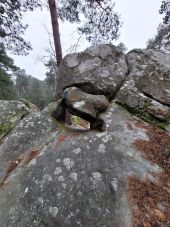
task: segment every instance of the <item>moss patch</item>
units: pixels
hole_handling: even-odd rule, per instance
[[[133,115],[134,115],[147,122],[158,128],[162,129],[163,130],[167,130],[165,129],[169,126],[170,122],[169,120],[161,120],[161,119],[156,117],[156,116],[152,114],[147,112],[146,107],[148,106],[148,103],[146,103],[147,106],[143,107],[145,108],[131,108],[125,104],[119,103],[121,102],[116,101],[117,104],[122,106],[123,107],[129,112]]]

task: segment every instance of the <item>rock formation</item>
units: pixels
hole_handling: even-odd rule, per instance
[[[1,124],[0,139],[0,227],[79,227],[134,227],[170,226],[170,107],[170,55],[150,50],[133,50],[125,55],[117,47],[110,45],[100,45],[88,49],[83,52],[66,56],[58,72],[56,99],[41,112],[26,102],[0,101],[0,120]],[[65,123],[65,115],[67,111],[90,122],[91,130],[74,129]]]

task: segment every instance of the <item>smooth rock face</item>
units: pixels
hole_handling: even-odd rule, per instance
[[[130,73],[127,78],[117,95],[118,102],[126,106],[135,111],[142,113],[142,114],[149,113],[159,119],[166,120],[170,120],[170,59],[170,55],[161,53],[151,50],[132,50],[127,56],[128,66],[129,64]]]
[[[57,78],[57,92],[56,97],[60,97],[64,89],[71,86],[75,86],[80,88],[84,91],[91,94],[102,95],[112,98],[124,80],[127,74],[128,70],[126,63],[125,56],[117,47],[110,45],[100,45],[98,46],[89,48],[83,52],[76,54],[69,55],[64,58],[63,63],[60,67]]]
[[[22,117],[30,112],[38,112],[38,108],[35,109],[35,107],[32,103],[31,106],[26,105],[22,102],[18,101],[8,101],[0,100],[0,139],[2,139],[10,130],[14,128]]]
[[[99,115],[99,113],[104,112],[107,108],[109,106],[109,102],[107,100],[104,95],[92,95],[85,92],[84,92],[78,88],[74,87],[70,87],[70,88],[65,89],[62,95],[63,99],[64,99],[65,103],[68,107],[72,113],[77,113],[81,117],[86,119],[90,121],[96,119]]]
[[[51,103],[42,112],[23,114],[0,143],[0,227],[110,227],[155,226],[169,226],[170,220],[169,214],[170,188],[169,161],[170,135],[167,131],[158,129],[159,123],[166,123],[170,131],[169,106],[169,96],[167,84],[169,83],[169,55],[164,54],[149,50],[134,50],[128,54],[126,63],[124,54],[115,51],[116,48],[109,45],[101,45],[87,49],[84,53],[67,55],[60,69],[61,85],[59,89],[60,99]],[[69,127],[65,124],[55,120],[52,117],[65,121],[65,113],[68,109],[78,115],[83,112],[85,120],[90,115],[93,119],[92,130],[82,130]],[[116,69],[109,71],[116,82],[116,86],[109,82],[108,78],[103,79],[102,74],[96,74],[104,68]],[[0,116],[4,115],[4,109],[7,116],[11,113],[11,104],[14,109],[14,102],[1,102]],[[157,123],[156,127],[143,121],[144,117],[152,116]],[[100,123],[105,125],[105,131],[99,132],[95,126]],[[107,99],[114,89],[116,97],[108,103]],[[130,73],[126,76],[127,67]],[[121,78],[116,72],[120,71]],[[138,118],[135,113],[140,113]],[[150,82],[143,82],[143,79]],[[103,83],[103,87],[98,85]],[[118,63],[119,67],[115,68]]]

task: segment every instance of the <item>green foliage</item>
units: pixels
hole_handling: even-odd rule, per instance
[[[16,95],[13,82],[10,77],[5,71],[6,70],[0,69],[0,99],[3,100],[10,100],[15,99]]]
[[[8,100],[13,99],[17,96],[16,95],[13,82],[11,78],[11,77],[13,73],[17,68],[13,63],[13,60],[8,56],[6,52],[3,44],[1,42],[0,44],[0,99],[4,100]]]
[[[147,44],[147,48],[155,49],[156,50],[160,50],[164,52],[170,52],[170,0],[164,0],[166,1],[162,1],[161,7],[159,13],[165,16],[163,18],[163,23],[159,25],[158,30],[157,28],[157,33],[154,38],[150,39]]]
[[[84,34],[87,40],[93,44],[93,45],[101,43],[111,43],[112,41],[117,39],[119,35],[119,29],[121,25],[120,19],[118,14],[114,10],[114,5],[115,5],[113,0],[84,0],[80,1],[76,0],[59,0],[58,9],[59,13],[58,13],[61,20],[67,20],[73,23],[75,22],[80,23],[78,30],[80,34]]]
[[[41,2],[43,1],[33,0],[1,0],[0,3],[0,37],[2,41],[5,46],[5,48],[11,51],[16,54],[27,54],[31,47],[30,43],[25,41],[23,37],[25,31],[28,25],[24,25],[22,22],[23,16],[25,12],[29,10],[31,11],[36,8],[41,6]]]
[[[161,6],[159,13],[164,15],[163,22],[165,24],[169,24],[170,22],[170,0],[163,0]]]
[[[149,40],[147,44],[147,48],[158,50],[160,50],[164,52],[170,52],[170,24],[168,25],[160,24],[157,30],[157,32],[156,36],[152,39]]]

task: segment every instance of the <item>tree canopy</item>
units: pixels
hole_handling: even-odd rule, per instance
[[[164,0],[166,1],[162,1],[162,2],[159,13],[163,15],[163,22],[158,26],[157,33],[154,38],[150,39],[148,42],[147,47],[150,48],[163,51],[164,52],[170,52],[170,0]]]
[[[71,22],[71,23],[75,22],[79,23],[78,30],[80,34],[84,34],[86,37],[86,39],[94,45],[98,43],[109,43],[118,38],[119,34],[119,29],[121,25],[120,18],[117,12],[114,11],[114,7],[115,3],[111,0],[59,0],[58,9],[59,18],[64,21],[65,20],[67,20]]]
[[[27,24],[23,25],[23,15],[26,11],[30,10],[31,11],[35,9],[36,8],[41,6],[41,1],[35,0],[1,0],[0,5],[0,37],[6,49],[11,51],[12,53],[17,54],[24,55],[28,53],[28,52],[31,48],[31,44],[24,39],[23,36],[25,31],[28,26]]]

